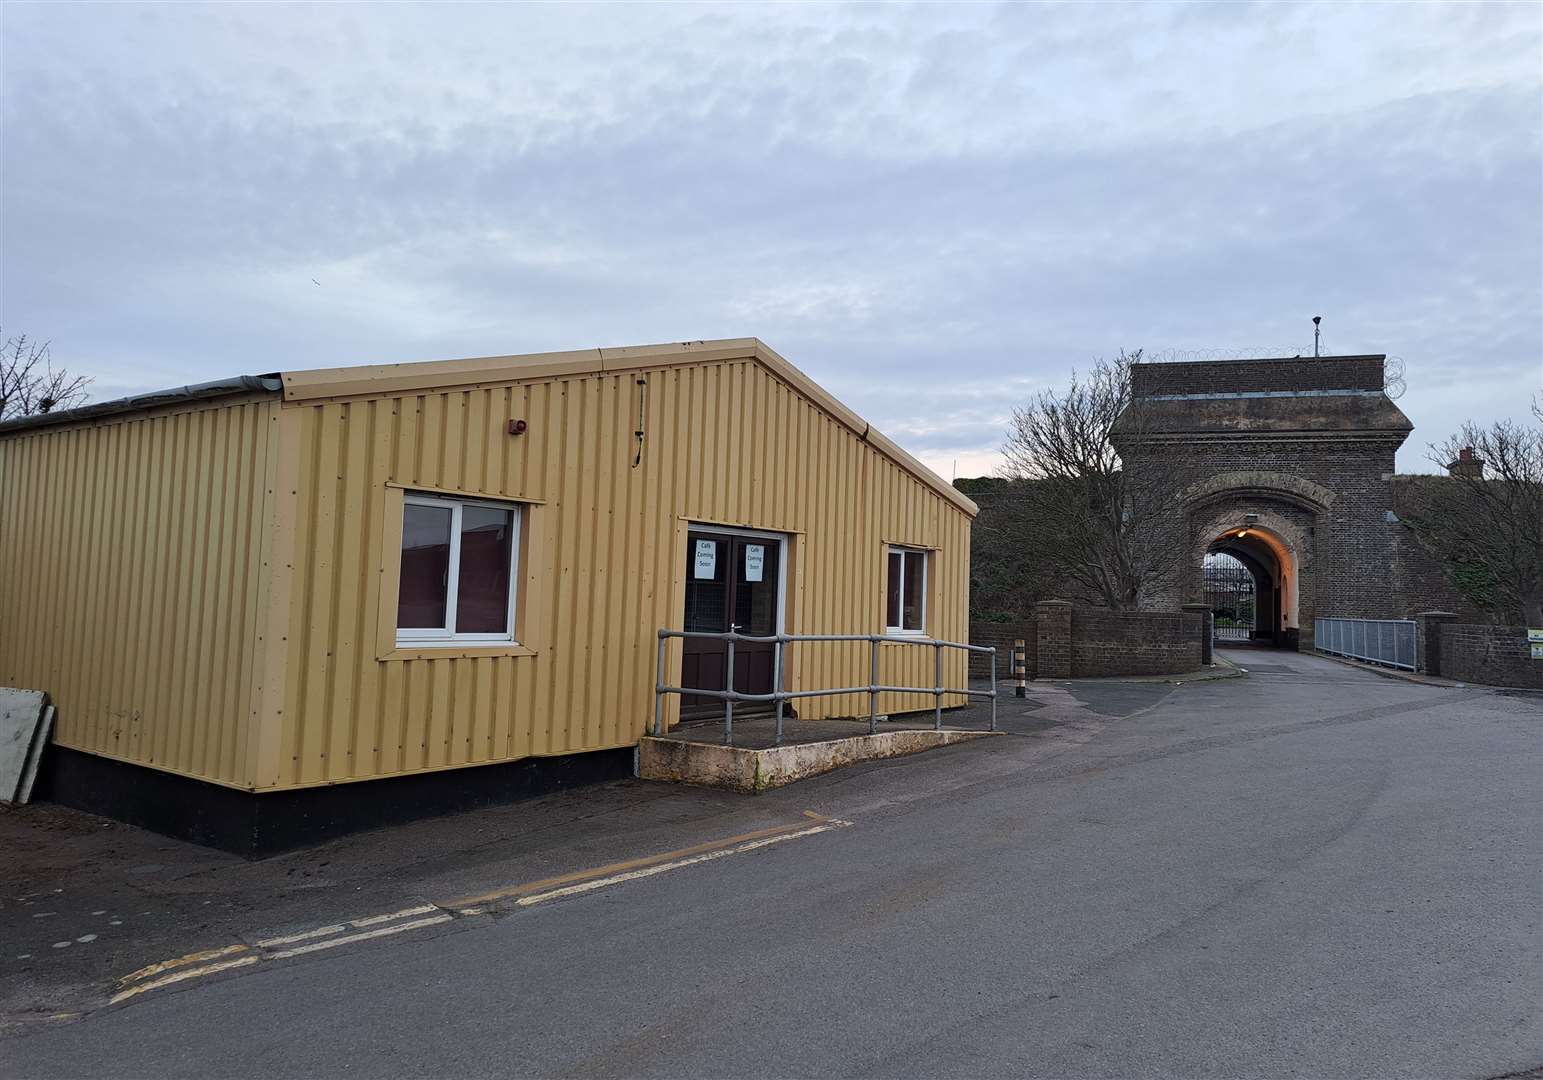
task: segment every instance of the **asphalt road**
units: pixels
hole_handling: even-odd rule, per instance
[[[1250,652],[1250,678],[1179,686],[1073,688],[1057,731],[1012,735],[837,773],[758,798],[712,801],[711,827],[723,836],[816,812],[851,824],[522,908],[511,908],[193,981],[0,1042],[0,1074],[18,1077],[546,1076],[1497,1077],[1543,1064],[1543,699],[1397,682],[1313,657]],[[632,855],[701,840],[705,825],[681,802]],[[460,883],[494,882],[504,867],[482,860]]]

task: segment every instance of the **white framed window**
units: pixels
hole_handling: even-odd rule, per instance
[[[515,504],[408,493],[404,497],[396,639],[399,646],[425,646],[470,643],[513,643],[521,507]]]
[[[889,546],[887,551],[886,596],[886,632],[891,635],[926,635],[926,604],[929,551],[895,546]]]

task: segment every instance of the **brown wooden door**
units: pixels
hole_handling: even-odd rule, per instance
[[[780,540],[691,531],[687,538],[684,630],[723,633],[732,629],[747,635],[764,636],[778,633],[778,601],[780,593]],[[683,644],[681,687],[723,690],[727,667],[727,643],[720,640],[686,638]],[[735,657],[735,689],[744,693],[766,693],[772,690],[774,670],[774,645],[738,642]],[[719,699],[682,695],[682,718],[691,719],[722,715],[724,703]],[[756,706],[742,703],[735,711],[746,711]]]

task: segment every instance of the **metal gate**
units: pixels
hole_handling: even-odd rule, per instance
[[[1215,638],[1219,641],[1248,641],[1252,636],[1256,626],[1257,608],[1253,574],[1237,559],[1224,551],[1207,554],[1203,567],[1206,603],[1214,613]]]

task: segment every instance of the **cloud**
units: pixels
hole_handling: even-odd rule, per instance
[[[1500,5],[1149,5],[1108,6],[458,6],[196,6],[12,6],[2,30],[0,322],[54,339],[56,354],[113,387],[134,391],[243,371],[757,334],[927,460],[988,462],[1013,402],[1118,348],[1179,349],[1311,342],[1309,316],[1322,313],[1332,349],[1397,353],[1407,359],[1415,446],[1473,418],[1514,415],[1543,378],[1543,116],[1538,8]]]

